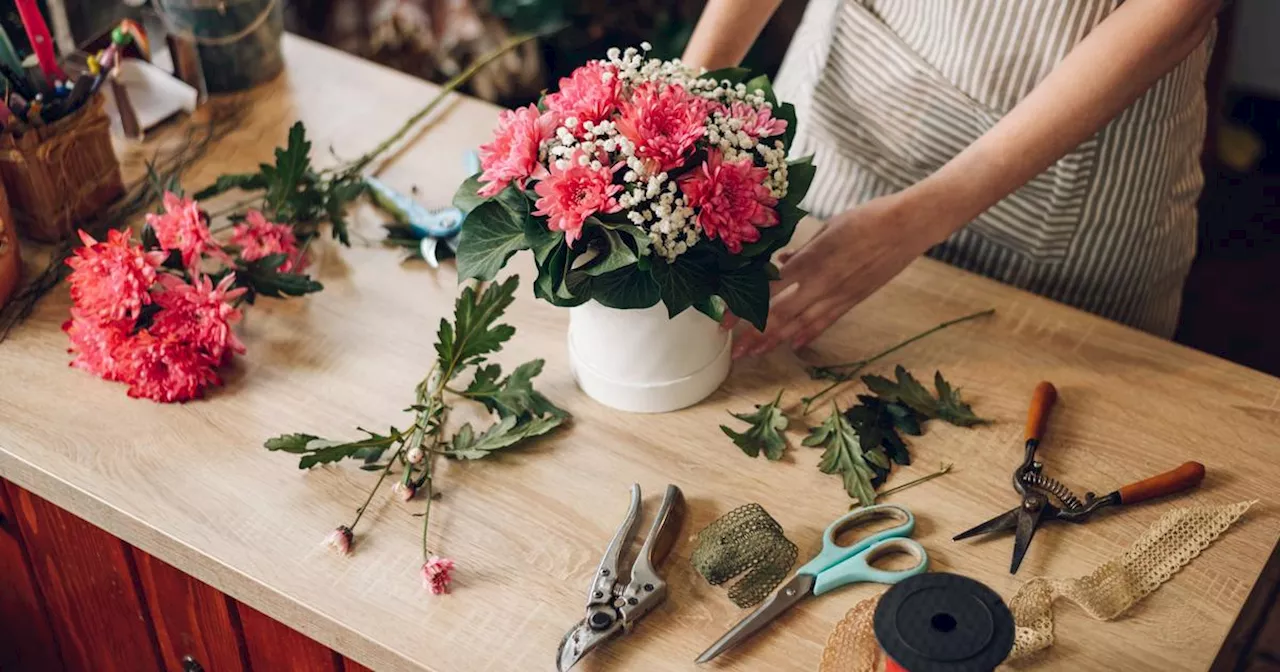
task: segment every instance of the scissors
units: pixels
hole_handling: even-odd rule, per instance
[[[696,659],[696,663],[705,663],[746,640],[796,604],[809,597],[818,596],[851,583],[866,582],[893,584],[925,572],[928,566],[928,554],[919,543],[909,538],[914,531],[915,521],[913,514],[902,506],[887,504],[857,509],[837,519],[825,529],[821,551],[798,570],[794,576],[754,611],[738,623]],[[891,518],[900,521],[897,525],[862,538],[849,546],[841,545],[837,540],[840,534],[867,521],[879,518]],[[871,565],[880,558],[894,552],[907,552],[919,561],[913,568],[902,570],[880,570]]]

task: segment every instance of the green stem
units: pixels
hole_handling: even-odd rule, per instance
[[[365,512],[374,495],[387,476],[391,468],[400,454],[404,449],[404,443],[389,460],[382,471],[378,480],[374,485],[365,501],[357,511],[355,518],[348,527],[349,530],[353,531]]]
[[[994,314],[996,309],[991,308],[947,321],[909,338],[877,354],[865,359],[846,363],[815,367],[816,370],[831,371],[835,369],[854,367],[852,371],[835,374],[839,378],[811,397],[802,398],[802,415],[808,415],[812,404],[843,383],[853,379],[863,368],[913,343],[949,327],[964,322]]]
[[[433,482],[428,469],[428,474],[424,482],[426,501],[423,517],[422,533],[421,540],[422,552],[424,563],[430,556],[430,552],[427,543],[427,539],[429,522],[429,518],[432,502],[434,496],[433,489]]]
[[[953,465],[949,463],[940,464],[939,470],[905,483],[883,491],[877,494],[877,499],[912,487],[949,473]]]
[[[427,105],[412,116],[395,133],[369,152],[357,159],[342,171],[347,177],[353,177],[362,172],[379,156],[404,137],[409,131],[447,99],[448,94],[456,90],[482,69],[508,52],[528,42],[548,34],[555,30],[515,36],[495,50],[487,54],[441,86],[440,91]]]

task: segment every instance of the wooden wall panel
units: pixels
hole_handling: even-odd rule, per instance
[[[343,657],[342,662],[343,662],[344,672],[373,672],[372,670],[348,658]]]
[[[142,551],[133,547],[132,552],[155,630],[165,670],[183,670],[183,657],[189,656],[208,672],[244,672],[249,669],[238,617],[233,601],[222,593]]]
[[[70,671],[103,672],[143,672],[161,669],[159,655],[127,545],[103,531],[10,483],[4,483],[22,535],[36,582],[44,599],[65,668]]]
[[[261,613],[241,603],[237,603],[237,610],[239,614],[249,661],[254,671],[289,670],[299,672],[343,672],[343,662],[339,654]]]
[[[47,614],[41,597],[33,579],[16,517],[3,486],[4,481],[0,480],[0,633],[0,670],[6,671],[37,670],[55,672],[63,669]]]

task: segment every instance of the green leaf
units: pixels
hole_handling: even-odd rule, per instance
[[[492,364],[479,369],[470,385],[462,392],[463,396],[481,403],[491,412],[495,412],[501,417],[527,415],[537,416],[550,415],[567,418],[567,412],[555,406],[544,396],[533,389],[532,379],[540,373],[544,365],[544,360],[536,359],[518,366],[507,378],[500,381],[501,369],[497,364]]]
[[[351,202],[358,198],[366,191],[367,187],[362,180],[338,182],[330,185],[325,203],[325,210],[331,225],[331,235],[343,245],[350,248],[350,238],[345,213]]]
[[[699,302],[707,300],[716,291],[716,280],[714,270],[703,260],[698,259],[693,253],[685,253],[669,263],[662,259],[654,259],[651,265],[651,274],[659,288],[661,299],[666,306],[670,317],[674,317]]]
[[[938,418],[938,403],[929,391],[902,366],[898,365],[894,370],[896,382],[877,375],[862,376],[862,380],[872,392],[886,402],[899,402],[928,418]]]
[[[334,462],[349,458],[364,458],[370,449],[385,449],[397,440],[397,435],[386,436],[371,433],[370,438],[352,442],[334,441],[306,434],[288,434],[275,437],[266,441],[264,445],[268,450],[285,452],[302,455],[299,464],[299,469],[307,469],[316,465]]]
[[[763,332],[766,326],[770,297],[768,274],[760,262],[722,273],[716,294],[723,299],[728,310],[734,315],[752,324],[758,330]]]
[[[196,193],[192,198],[197,201],[202,201],[232,190],[254,191],[266,189],[267,185],[265,176],[259,172],[255,173],[227,174],[220,175],[213,184]]]
[[[634,309],[647,308],[656,304],[661,298],[658,286],[650,273],[639,269],[638,264],[634,264],[609,273],[589,279],[590,296],[606,307],[621,309]]]
[[[728,67],[715,70],[709,71],[699,76],[700,79],[713,79],[719,82],[727,80],[734,85],[745,82],[751,73],[747,68],[737,67]]]
[[[604,228],[597,229],[599,237],[595,240],[604,241],[597,249],[597,256],[587,263],[581,270],[588,275],[599,276],[636,263],[638,258],[633,251],[624,242],[621,234],[615,230]]]
[[[724,320],[726,309],[723,299],[717,296],[710,296],[694,302],[693,307],[719,324]]]
[[[550,256],[560,247],[568,248],[563,232],[549,230],[543,222],[534,217],[522,216],[523,224],[523,230],[527,246],[533,251],[537,265],[545,264]]]
[[[964,427],[970,427],[990,422],[978,416],[973,411],[969,404],[962,402],[959,388],[953,389],[940,372],[936,370],[934,382],[938,395],[937,417],[951,424]]]
[[[445,454],[452,458],[473,460],[485,458],[500,450],[514,446],[527,439],[546,434],[563,423],[565,418],[556,416],[528,417],[507,416],[488,428],[484,433],[477,435],[469,422],[465,424],[455,433]]]
[[[286,254],[275,254],[248,262],[241,261],[240,265],[235,268],[236,285],[249,289],[245,300],[251,303],[259,296],[266,296],[274,298],[282,298],[286,296],[301,296],[323,290],[323,285],[304,274],[280,272],[279,267],[288,259]]]
[[[464,213],[469,213],[479,205],[488,200],[478,194],[479,189],[484,185],[479,181],[480,172],[469,177],[458,187],[452,200],[453,206]]]
[[[763,405],[757,405],[754,413],[729,414],[737,419],[750,424],[744,432],[738,432],[725,425],[720,426],[721,430],[747,455],[754,458],[763,452],[768,460],[775,461],[781,459],[787,446],[786,439],[781,433],[789,425],[789,420],[779,407],[783,391],[779,390],[778,394],[773,402]]]
[[[818,468],[825,474],[841,474],[846,493],[864,506],[874,504],[875,491],[871,481],[874,476],[873,468],[867,463],[859,436],[840,411],[833,404],[832,412],[820,426],[810,428],[810,433],[802,442],[804,446],[825,448]]]
[[[299,183],[303,181],[310,167],[309,158],[311,143],[307,141],[304,124],[300,121],[291,126],[286,147],[275,149],[274,153],[276,161],[270,182],[267,186],[266,202],[272,209],[278,209],[291,200],[298,192]]]
[[[775,116],[786,121],[788,124],[783,137],[784,147],[789,151],[792,146],[796,132],[797,121],[795,107],[790,103],[781,103],[775,107]]]
[[[477,206],[464,219],[459,236],[458,257],[458,273],[460,277],[491,281],[515,252],[529,247],[524,231],[524,220],[498,201],[487,201]]]
[[[507,325],[493,325],[514,300],[514,293],[518,285],[518,276],[512,276],[502,283],[492,284],[481,292],[472,287],[465,287],[455,304],[453,323],[443,318],[439,325],[435,347],[438,355],[438,366],[446,383],[463,368],[479,361],[484,355],[499,351],[504,343],[515,333],[514,328]]]
[[[812,164],[813,155],[801,159],[788,162],[787,177],[788,189],[784,200],[790,204],[798,206],[808,192],[816,173],[816,167]]]

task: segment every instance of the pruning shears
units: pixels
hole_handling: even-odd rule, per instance
[[[1101,497],[1089,491],[1082,500],[1061,482],[1042,473],[1043,464],[1036,460],[1036,454],[1046,429],[1050,412],[1057,399],[1057,389],[1049,382],[1040,382],[1035,389],[1026,424],[1024,460],[1013,472],[1013,486],[1022,499],[1018,506],[953,537],[953,542],[981,534],[1013,529],[1015,537],[1010,573],[1016,573],[1038,526],[1046,520],[1057,520],[1075,523],[1084,523],[1098,510],[1107,507],[1134,504],[1150,499],[1180,492],[1196,486],[1204,479],[1205,467],[1199,462],[1187,462],[1174,469],[1122,487]]]

